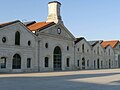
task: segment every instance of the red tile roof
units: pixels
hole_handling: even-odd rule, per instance
[[[31,31],[35,31],[39,29],[40,30],[44,29],[55,24],[54,22],[39,22],[35,23],[31,25],[28,26],[28,27]]]
[[[104,48],[108,46],[109,45],[113,48],[116,46],[119,41],[120,40],[114,40],[110,41],[103,41],[101,44],[103,48],[104,46]]]

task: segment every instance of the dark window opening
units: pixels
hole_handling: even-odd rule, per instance
[[[87,67],[89,67],[89,60],[87,60]]]
[[[94,60],[94,70],[96,67],[96,60]]]
[[[6,37],[3,37],[2,40],[3,43],[7,42],[6,41]]]
[[[32,45],[31,44],[31,41],[28,41],[28,46]]]
[[[49,58],[47,57],[45,57],[45,67],[49,67]]]
[[[67,57],[66,62],[67,67],[69,67],[69,57],[68,59]]]
[[[85,69],[85,58],[82,58],[82,69]]]
[[[82,44],[82,51],[84,54],[84,44]]]
[[[69,51],[69,46],[67,46],[67,51]]]
[[[110,55],[110,48],[109,50],[109,57]]]
[[[48,43],[45,43],[45,48],[48,48]]]
[[[27,68],[30,68],[31,66],[31,58],[27,58]]]
[[[17,31],[15,34],[15,45],[20,45],[20,32]]]
[[[80,61],[78,59],[77,61],[77,65],[79,68],[80,64],[79,65]]]

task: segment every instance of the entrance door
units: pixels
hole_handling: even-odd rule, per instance
[[[98,58],[97,62],[98,70],[100,67],[100,63]]]
[[[13,57],[12,69],[21,69],[21,58],[19,54],[15,54]]]
[[[82,58],[82,69],[85,69],[85,58]]]
[[[54,50],[53,56],[54,58],[53,64],[54,66],[54,70],[62,70],[62,59],[61,61],[62,57],[61,50],[59,46],[56,46]]]

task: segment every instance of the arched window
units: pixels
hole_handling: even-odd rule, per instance
[[[82,44],[82,51],[84,54],[84,44]]]
[[[45,48],[48,48],[48,43],[45,43]]]
[[[99,47],[97,47],[97,53],[99,56]]]
[[[18,30],[15,34],[15,45],[20,45],[20,32]]]
[[[15,54],[13,57],[13,63],[12,68],[15,69],[21,69],[21,58],[19,54]]]
[[[58,46],[57,45],[54,49],[53,56],[54,61],[53,62],[54,70],[62,70],[62,52],[60,47]]]
[[[109,57],[110,55],[110,48],[109,50]]]
[[[31,41],[29,39],[28,44],[29,47],[31,45]]]
[[[85,58],[82,58],[82,69],[85,69]]]
[[[67,46],[67,51],[69,51],[69,46]]]

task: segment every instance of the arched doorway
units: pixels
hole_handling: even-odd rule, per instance
[[[62,61],[61,58],[62,60],[62,55],[61,50],[59,46],[56,46],[53,53],[53,64],[54,70],[62,70]]]
[[[15,54],[13,57],[12,68],[13,69],[21,69],[21,58],[19,54]]]
[[[85,58],[82,58],[82,69],[85,69]]]

